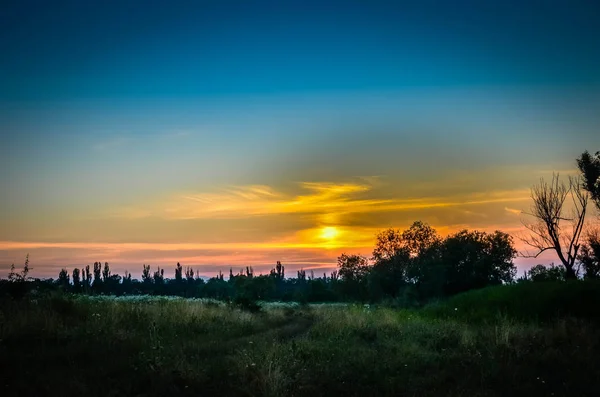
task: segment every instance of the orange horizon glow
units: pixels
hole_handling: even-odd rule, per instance
[[[335,266],[337,256],[343,253],[355,253],[370,257],[377,232],[388,228],[405,229],[416,220],[427,222],[444,236],[466,229],[490,232],[500,230],[513,235],[516,249],[524,250],[518,236],[524,232],[521,212],[529,206],[530,192],[527,188],[458,192],[435,196],[420,195],[417,190],[406,193],[394,193],[390,185],[381,178],[369,177],[347,182],[305,182],[297,184],[292,192],[265,185],[236,186],[210,192],[173,194],[141,200],[134,205],[104,209],[70,218],[72,228],[67,222],[63,229],[53,226],[46,237],[27,240],[0,239],[0,267],[6,268],[9,263],[20,263],[26,254],[30,252],[32,264],[39,263],[42,269],[89,264],[98,260],[111,262],[117,270],[140,267],[144,262],[167,266],[177,262],[207,270],[209,274],[217,269],[248,265],[268,269],[269,264],[280,260],[294,268],[332,270]],[[520,259],[521,264],[532,262]]]

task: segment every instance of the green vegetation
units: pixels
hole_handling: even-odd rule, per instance
[[[0,301],[0,366],[3,370],[0,392],[3,396],[37,395],[96,396],[226,395],[231,396],[327,396],[331,395],[482,396],[524,395],[571,396],[595,395],[600,384],[598,324],[600,301],[600,285],[592,281],[525,283],[470,291],[420,309],[395,309],[383,306],[338,304],[307,305],[278,303],[261,303],[261,310],[254,313],[224,302],[212,300],[142,296],[122,297],[73,295],[53,292],[32,294],[21,300],[5,299]]]
[[[538,324],[547,324],[559,319],[568,317],[585,319],[600,325],[600,281],[584,281],[522,283],[498,287],[493,287],[471,291],[454,296],[444,301],[428,305],[422,312],[441,318],[459,318],[470,323],[494,321],[498,316],[512,319],[516,321]]]

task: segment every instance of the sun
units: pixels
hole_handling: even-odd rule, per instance
[[[326,240],[331,240],[335,238],[338,234],[339,233],[336,227],[329,226],[327,227],[322,228],[321,232],[320,237]]]

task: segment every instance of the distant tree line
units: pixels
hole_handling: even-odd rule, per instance
[[[338,269],[329,274],[315,275],[314,271],[299,270],[291,277],[286,277],[284,265],[278,262],[268,274],[256,275],[251,266],[235,273],[231,268],[228,275],[221,273],[205,281],[191,268],[176,264],[173,278],[165,278],[165,269],[159,267],[153,271],[149,265],[143,265],[141,280],[134,279],[127,271],[123,276],[112,273],[109,263],[96,262],[82,269],[76,268],[70,272],[65,269],[61,270],[56,280],[36,280],[37,284],[44,284],[47,289],[57,288],[67,292],[82,294],[112,294],[116,295],[137,294],[168,295],[187,297],[201,297],[242,301],[273,300],[306,302],[345,301],[377,302],[388,299],[410,303],[422,302],[434,297],[447,296],[471,289],[512,282],[517,271],[512,261],[516,254],[510,235],[499,231],[492,233],[465,230],[442,239],[433,228],[423,222],[415,222],[410,228],[404,231],[389,229],[378,234],[375,248],[371,259],[363,256],[342,254],[338,259]],[[26,279],[29,269],[27,260],[24,271],[19,273],[12,269],[6,284],[18,284]]]

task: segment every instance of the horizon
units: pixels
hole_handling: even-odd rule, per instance
[[[405,229],[418,220],[428,223],[444,236],[462,229],[510,232],[521,251],[522,215],[531,204],[529,187],[557,171],[565,177],[577,173],[575,159],[585,150],[597,149],[600,124],[600,5],[584,1],[557,1],[542,8],[512,0],[492,6],[463,0],[431,8],[429,2],[270,2],[205,1],[196,4],[123,1],[116,3],[66,2],[56,5],[12,1],[0,16],[0,44],[5,51],[0,67],[0,168],[0,271],[4,277],[13,262],[18,270],[29,253],[33,277],[56,277],[60,269],[109,262],[114,273],[139,275],[143,264],[172,270],[177,262],[206,276],[250,266],[264,274],[280,260],[291,275],[301,268],[329,274],[341,253],[371,255],[377,232],[388,228]],[[535,264],[558,262],[551,253],[536,259],[516,258],[519,273]]]

